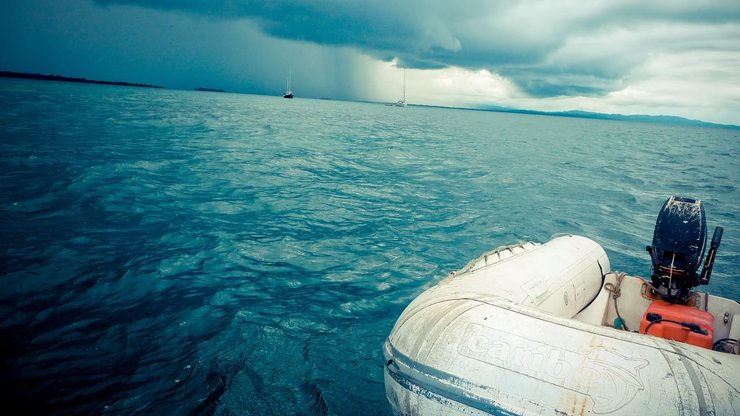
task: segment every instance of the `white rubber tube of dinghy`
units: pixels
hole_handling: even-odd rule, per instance
[[[601,289],[604,274],[610,271],[609,259],[601,246],[592,240],[580,236],[568,235],[555,238],[542,245],[532,247],[526,251],[500,261],[457,275],[446,283],[456,286],[456,290],[470,290],[478,293],[502,297],[517,304],[528,306],[563,317],[572,317],[586,307],[598,294]]]

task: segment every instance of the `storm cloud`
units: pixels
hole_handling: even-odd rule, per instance
[[[579,110],[606,113],[668,115],[740,125],[740,2],[736,0],[657,0],[650,2],[626,0],[580,1],[520,0],[516,1],[378,0],[371,1],[321,0],[7,0],[0,3],[0,69],[137,82],[176,88],[212,87],[234,92],[280,95],[291,69],[296,97],[392,102],[402,97],[404,80],[409,103],[480,108],[504,107],[548,111]]]
[[[332,0],[319,1],[207,0],[95,0],[100,5],[125,4],[170,11],[177,11],[220,19],[254,19],[261,31],[273,37],[330,46],[354,47],[379,60],[396,59],[397,65],[408,68],[431,69],[454,67],[489,71],[511,79],[522,91],[534,97],[548,97],[568,95],[601,95],[623,88],[625,78],[655,55],[701,50],[725,50],[736,54],[740,40],[740,2],[733,0],[704,1],[660,0],[651,2],[618,0],[593,2],[528,0],[515,2],[507,1],[473,0],[460,2],[419,0],[404,1],[390,0],[368,1]]]

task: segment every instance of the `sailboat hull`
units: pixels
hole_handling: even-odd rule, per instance
[[[292,70],[290,70],[288,76],[286,80],[286,88],[284,93],[283,98],[290,99],[292,99],[294,96],[292,92],[291,83],[292,74]]]

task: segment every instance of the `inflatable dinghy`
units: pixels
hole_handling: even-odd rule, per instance
[[[736,301],[689,290],[708,281],[723,229],[717,227],[702,274],[696,273],[705,249],[706,227],[701,201],[675,197],[667,200],[658,218],[652,246],[648,247],[653,263],[652,281],[610,271],[609,259],[601,246],[588,238],[571,235],[557,237],[542,245],[530,242],[491,250],[416,298],[401,315],[384,345],[386,394],[395,414],[403,415],[731,415],[740,413],[740,357],[737,344],[740,337],[740,305]]]

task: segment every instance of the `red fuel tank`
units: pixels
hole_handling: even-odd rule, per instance
[[[643,317],[640,327],[640,333],[673,340],[711,349],[713,345],[714,333],[714,317],[711,313],[690,306],[674,304],[656,300],[649,307]]]

